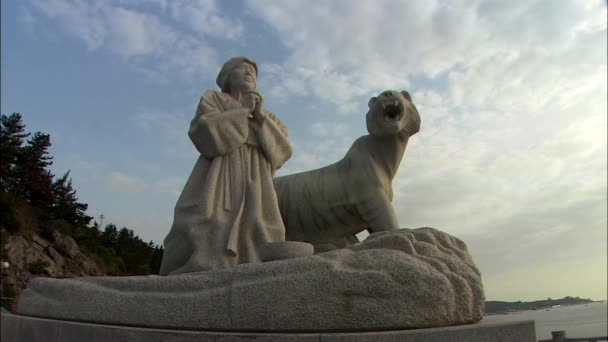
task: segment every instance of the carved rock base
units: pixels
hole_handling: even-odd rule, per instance
[[[65,279],[35,278],[19,299],[18,312],[24,315],[76,321],[147,327],[226,331],[335,332],[440,327],[473,323],[483,318],[485,300],[480,275],[462,241],[450,235],[431,228],[408,229],[372,234],[364,241],[345,249],[306,257],[255,264],[244,264],[229,269],[172,276],[96,277]]]
[[[26,341],[33,342],[95,342],[118,341],[141,342],[214,342],[218,341],[227,342],[260,341],[323,342],[335,341],[344,342],[376,342],[380,341],[403,342],[498,342],[536,342],[534,321],[478,323],[467,325],[426,329],[345,333],[265,333],[193,331],[127,327],[123,326],[80,323],[2,314],[2,329],[1,341],[6,342]]]

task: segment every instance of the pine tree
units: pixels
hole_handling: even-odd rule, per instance
[[[115,243],[116,245],[118,235],[118,231],[117,227],[113,224],[107,224],[101,236],[102,240],[104,244],[105,245],[109,247],[114,247]]]
[[[164,251],[163,247],[161,246],[157,246],[155,247],[154,247],[150,263],[150,269],[151,273],[155,274],[159,274],[161,264]]]
[[[52,210],[54,218],[60,218],[78,225],[87,225],[92,218],[84,213],[89,208],[87,204],[78,202],[76,195],[76,191],[72,188],[72,180],[68,178],[70,173],[69,169],[62,177],[55,180],[52,184],[53,204]]]
[[[49,135],[37,131],[27,142],[26,146],[22,148],[22,152],[19,156],[16,167],[17,175],[22,181],[21,186],[17,190],[18,195],[27,200],[34,206],[44,209],[51,207],[53,203],[52,182],[53,174],[46,168],[52,164],[52,158],[47,151],[51,145]]]
[[[15,168],[22,152],[22,146],[25,138],[29,137],[31,133],[24,133],[25,126],[22,121],[22,117],[20,113],[14,113],[10,115],[0,115],[0,191],[12,192],[18,181],[15,174]]]

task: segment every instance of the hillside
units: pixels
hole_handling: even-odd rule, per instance
[[[48,153],[51,143],[49,135],[40,132],[26,133],[21,114],[15,113],[1,116],[0,145],[0,253],[2,263],[1,286],[2,307],[11,307],[19,294],[33,277],[42,276],[61,278],[67,277],[113,275],[141,275],[158,273],[164,249],[151,241],[146,243],[126,227],[119,228],[112,224],[102,227],[96,222],[91,223],[92,217],[86,215],[88,204],[79,202],[68,171],[62,177],[55,177],[49,169],[53,159]]]
[[[0,205],[2,212],[0,219],[0,238],[1,258],[3,262],[8,262],[9,268],[2,268],[1,279],[1,288],[2,306],[9,308],[15,304],[12,299],[17,297],[33,277],[42,276],[58,278],[110,275],[135,275],[158,274],[163,251],[162,247],[149,243],[145,243],[130,230],[126,228],[118,229],[112,224],[107,224],[102,232],[95,221],[92,226],[76,226],[62,219],[49,220],[35,208],[18,199],[7,200],[7,194],[0,194]],[[13,221],[8,226],[5,221]]]
[[[89,255],[82,252],[73,238],[56,231],[52,234],[56,237],[54,241],[46,240],[35,233],[25,234],[21,233],[2,236],[2,260],[9,262],[9,267],[2,270],[2,289],[3,305],[10,307],[11,298],[15,298],[25,287],[30,280],[37,276],[45,276],[58,278],[86,276],[95,276],[107,274],[102,265]]]

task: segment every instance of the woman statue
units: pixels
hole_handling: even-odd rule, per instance
[[[264,109],[262,96],[256,90],[258,68],[254,61],[244,57],[234,57],[224,64],[216,81],[222,92],[207,90],[202,97],[188,133],[200,155],[176,205],[173,226],[164,241],[164,254],[160,270],[161,276],[226,268],[237,264],[261,261],[260,249],[272,242],[285,241],[285,228],[281,218],[272,179],[274,172],[290,158],[292,152],[287,135],[287,128],[270,112]]]

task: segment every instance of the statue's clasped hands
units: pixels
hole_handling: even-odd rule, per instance
[[[249,118],[258,121],[262,121],[266,115],[263,108],[263,98],[259,92],[253,91],[245,93],[241,101],[241,105],[247,109],[250,113]]]

